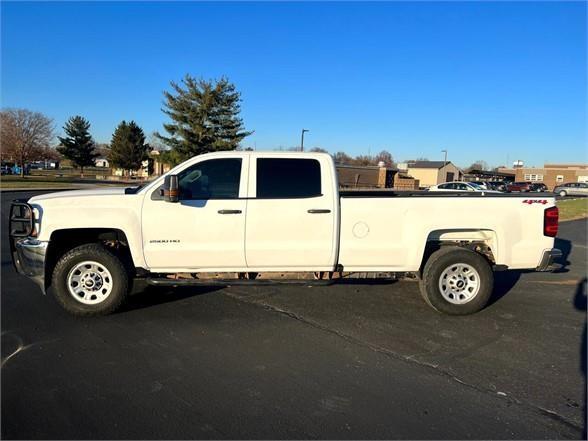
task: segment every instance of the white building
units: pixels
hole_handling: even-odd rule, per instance
[[[103,167],[107,168],[109,167],[109,163],[108,159],[104,158],[99,158],[95,159],[95,166],[98,167]]]

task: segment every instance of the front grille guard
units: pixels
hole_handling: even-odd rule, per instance
[[[34,219],[33,208],[27,203],[21,200],[16,200],[11,204],[9,222],[9,235],[11,238],[22,237],[28,237],[33,233],[34,227]]]

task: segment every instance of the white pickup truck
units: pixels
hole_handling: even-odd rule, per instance
[[[136,278],[155,285],[229,284],[286,282],[313,283],[340,283],[359,274],[385,278],[409,272],[418,276],[424,300],[438,311],[450,314],[470,314],[483,308],[493,293],[493,270],[523,269],[548,270],[561,252],[553,247],[558,225],[558,211],[553,198],[548,196],[447,192],[339,191],[336,168],[330,155],[318,153],[249,152],[233,151],[196,156],[142,187],[68,191],[41,195],[13,203],[10,215],[10,244],[16,270],[34,279],[45,293],[50,286],[61,306],[75,315],[99,315],[113,312],[122,304]],[[300,281],[300,273],[310,274],[314,279]]]

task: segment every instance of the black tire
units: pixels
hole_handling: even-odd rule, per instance
[[[117,310],[123,303],[129,291],[129,273],[120,259],[103,246],[99,244],[87,244],[72,249],[60,258],[53,271],[52,282],[55,297],[59,304],[71,314],[79,316],[98,316],[110,314]],[[105,267],[112,277],[112,287],[110,293],[103,301],[90,305],[77,300],[69,290],[67,282],[70,271],[77,265],[86,261],[93,261]]]
[[[421,293],[426,303],[439,312],[452,315],[465,315],[477,312],[484,308],[490,299],[493,289],[494,278],[491,266],[483,256],[471,250],[455,247],[443,247],[431,255],[425,264],[419,285]],[[460,263],[468,265],[476,270],[480,278],[478,291],[473,298],[466,303],[460,304],[455,304],[445,299],[439,286],[440,279],[444,271],[453,265]]]

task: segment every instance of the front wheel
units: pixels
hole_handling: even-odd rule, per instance
[[[420,282],[420,288],[422,296],[429,305],[440,312],[453,315],[462,315],[471,314],[479,311],[485,307],[491,296],[493,288],[493,273],[489,263],[484,257],[474,251],[455,247],[445,247],[432,254],[425,265]]]
[[[96,244],[87,244],[72,249],[61,257],[54,268],[52,280],[56,299],[64,309],[75,315],[82,316],[95,316],[109,314],[117,310],[126,298],[129,288],[129,278],[127,270],[120,259],[103,246]]]
[[[565,197],[567,196],[567,192],[565,190],[561,190],[559,193],[560,198],[561,197]]]

